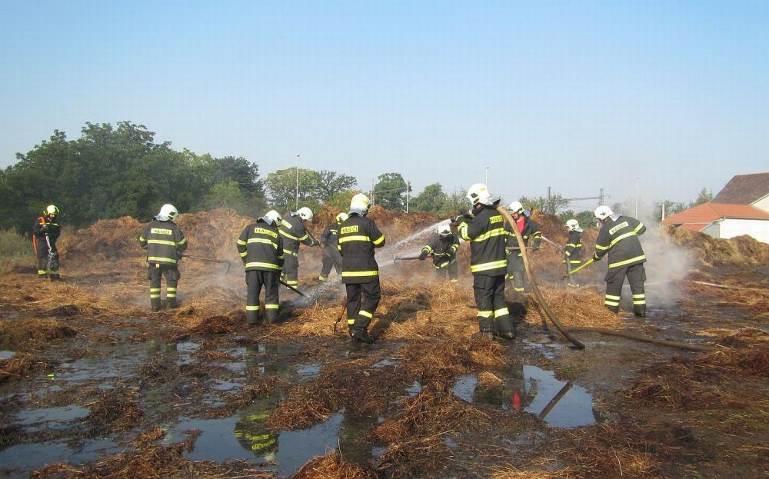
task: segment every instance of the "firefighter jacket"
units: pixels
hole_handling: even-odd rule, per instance
[[[241,233],[236,243],[239,254],[247,271],[281,271],[284,257],[283,240],[277,228],[260,219],[255,223],[249,224]]]
[[[314,239],[310,236],[306,230],[304,223],[298,215],[291,215],[287,218],[283,219],[279,227],[279,233],[283,238],[283,246],[285,254],[289,254],[294,256],[298,256],[300,242],[311,247],[314,243]]]
[[[325,248],[332,249],[335,251],[338,251],[338,245],[339,225],[337,222],[326,227],[322,233],[320,237],[320,242]]]
[[[459,241],[456,235],[452,233],[446,236],[436,235],[430,243],[421,249],[421,254],[425,256],[432,255],[433,259],[433,263],[436,268],[444,268],[456,260],[456,253],[459,247]]]
[[[471,243],[471,271],[474,275],[495,276],[502,276],[506,274],[507,261],[505,249],[507,233],[504,227],[504,219],[496,210],[495,206],[483,205],[472,218],[465,217],[458,226],[458,231],[461,238]]]
[[[147,249],[147,261],[151,264],[176,265],[181,257],[181,253],[187,248],[187,241],[182,232],[176,224],[170,221],[162,221],[154,220],[144,227],[145,228],[139,239],[140,244],[142,248]]]
[[[570,260],[582,260],[582,252],[583,246],[581,242],[581,237],[582,233],[578,231],[569,231],[568,236],[567,243],[564,249],[564,253],[568,258]]]
[[[37,250],[37,245],[44,245],[47,249],[46,237],[47,235],[51,248],[52,253],[57,251],[56,242],[60,234],[60,226],[55,217],[53,218],[45,215],[37,218],[37,219],[33,227],[33,243],[34,241],[36,252]]]
[[[342,282],[352,284],[368,282],[379,275],[374,249],[384,246],[385,238],[372,219],[352,213],[347,220],[340,225],[339,231],[338,248],[342,256]]]
[[[523,216],[524,225],[522,231],[520,230],[525,246],[528,246],[530,240],[532,248],[538,249],[540,246],[542,234],[538,225],[527,216]],[[508,235],[507,240],[507,246],[508,250],[521,250],[517,238],[512,229],[511,225],[505,223],[505,229]]]
[[[632,217],[618,215],[606,219],[602,226],[596,241],[594,258],[596,262],[608,253],[608,265],[609,269],[624,267],[645,262],[646,258],[638,237],[645,232],[646,228],[643,223]]]

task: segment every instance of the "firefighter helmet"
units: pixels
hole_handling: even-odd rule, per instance
[[[313,213],[311,209],[307,207],[303,207],[298,210],[297,210],[296,214],[304,221],[311,221],[313,218]]]
[[[514,213],[524,214],[524,209],[522,204],[518,201],[514,201],[508,205],[508,210]]]
[[[344,212],[340,212],[340,213],[336,215],[336,222],[340,224],[347,220],[349,217],[349,215],[348,214]]]
[[[368,197],[362,193],[358,193],[353,196],[351,200],[350,207],[350,212],[361,214],[366,214],[369,208],[370,203]]]
[[[492,205],[491,196],[486,185],[481,183],[477,183],[470,186],[466,195],[466,198],[470,200],[473,205],[479,204]]]
[[[566,226],[569,231],[582,231],[578,221],[575,219],[570,219],[566,222]]]
[[[595,209],[594,214],[595,218],[602,221],[609,217],[615,215],[611,208],[605,205],[601,205]]]
[[[162,221],[174,221],[179,214],[177,209],[174,205],[170,204],[163,204],[156,218],[157,220]]]
[[[437,233],[441,236],[447,236],[452,233],[451,232],[450,225],[448,224],[442,224],[437,227]]]
[[[59,208],[52,204],[46,207],[43,213],[46,216],[51,216],[51,217],[60,215],[59,214]]]
[[[264,214],[264,215],[261,219],[267,223],[276,226],[282,221],[281,215],[275,210],[271,210]]]

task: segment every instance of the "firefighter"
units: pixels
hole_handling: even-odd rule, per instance
[[[471,271],[473,275],[473,289],[476,303],[480,334],[491,339],[496,335],[512,340],[515,336],[514,326],[504,299],[505,279],[507,260],[505,251],[507,235],[504,225],[504,219],[496,210],[499,200],[492,200],[486,184],[474,184],[468,189],[467,197],[472,203],[472,208],[468,214],[457,218],[459,237],[471,243]]]
[[[451,282],[457,282],[458,268],[456,254],[459,247],[459,241],[456,235],[452,233],[449,224],[445,224],[438,227],[435,236],[432,241],[421,249],[419,259],[423,260],[428,256],[432,256],[436,273],[440,277],[445,277],[447,273]]]
[[[146,225],[139,239],[141,247],[147,250],[148,274],[150,285],[150,303],[152,312],[158,312],[161,308],[161,278],[165,276],[166,284],[166,290],[167,308],[176,308],[177,287],[180,276],[178,265],[182,257],[181,253],[188,247],[187,240],[181,230],[174,222],[179,212],[173,204],[164,204],[152,222]]]
[[[578,268],[582,263],[582,250],[583,246],[581,242],[581,238],[583,230],[576,219],[569,219],[566,223],[568,234],[567,242],[563,250],[564,252],[566,267],[568,278],[568,286],[575,287],[579,286],[574,280],[571,273],[573,269]]]
[[[646,307],[646,299],[644,289],[645,273],[644,264],[646,258],[640,242],[638,236],[644,233],[646,229],[643,223],[632,217],[615,214],[608,206],[602,205],[595,210],[594,215],[601,225],[595,248],[593,260],[598,261],[604,256],[608,254],[608,271],[606,277],[606,286],[605,305],[610,311],[618,313],[620,304],[622,287],[626,276],[631,287],[634,314],[638,317],[645,317]]]
[[[271,209],[255,222],[245,227],[237,241],[237,248],[245,268],[247,289],[246,316],[247,324],[254,325],[259,323],[260,304],[259,299],[261,288],[265,288],[265,311],[264,318],[268,324],[276,322],[279,308],[279,281],[284,259],[283,241],[278,229],[282,220],[278,212]]]
[[[513,282],[514,291],[521,294],[525,292],[527,280],[521,248],[510,224],[505,224],[505,228],[508,233],[506,250],[508,263],[507,268],[507,279]],[[542,235],[538,225],[529,218],[520,202],[514,201],[508,207],[512,217],[516,221],[518,229],[521,234],[524,243],[523,247],[528,247],[530,240],[532,250],[539,250]]]
[[[298,278],[299,265],[298,256],[300,243],[310,246],[316,246],[320,244],[307,232],[305,225],[305,221],[312,221],[313,213],[308,207],[303,207],[293,213],[289,214],[288,218],[282,219],[279,225],[279,232],[283,237],[283,241],[285,260],[283,266],[283,270],[282,277],[286,284],[295,287],[299,285]]]
[[[343,262],[342,280],[346,287],[347,299],[347,321],[350,334],[353,341],[371,344],[373,340],[368,333],[368,326],[379,303],[381,295],[378,266],[375,257],[375,248],[383,247],[386,239],[374,222],[366,217],[369,207],[369,198],[359,193],[352,197],[348,219],[340,225],[338,243]]]
[[[59,213],[59,209],[54,205],[48,205],[37,219],[33,227],[32,241],[37,261],[37,274],[39,278],[44,278],[48,277],[51,280],[60,280],[58,251],[55,243],[60,235],[60,226],[57,220]]]
[[[338,235],[339,225],[348,219],[349,215],[341,211],[336,217],[334,223],[326,227],[320,238],[320,242],[323,248],[322,265],[321,271],[318,280],[326,282],[333,266],[338,276],[342,274],[342,259],[338,247]]]

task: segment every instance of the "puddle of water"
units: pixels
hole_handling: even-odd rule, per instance
[[[399,362],[391,358],[385,358],[373,364],[372,367],[375,368],[379,369],[387,367],[392,367],[397,366],[398,363]]]
[[[413,397],[419,394],[422,390],[422,386],[420,382],[415,380],[412,384],[412,385],[407,388],[406,389],[406,393],[410,396],[408,397]]]
[[[201,346],[197,343],[193,341],[189,340],[184,340],[176,343],[177,361],[177,365],[187,365],[193,363],[193,354],[199,350]]]
[[[118,444],[109,439],[100,439],[82,442],[79,447],[71,447],[63,442],[53,442],[20,444],[9,447],[0,451],[0,477],[27,477],[31,471],[43,467],[48,464],[59,462],[65,462],[69,464],[82,464],[93,461],[102,456],[119,452]]]
[[[127,378],[134,377],[137,369],[146,359],[148,353],[146,345],[125,343],[113,349],[108,357],[87,357],[64,363],[53,374],[49,375],[49,380],[62,381],[73,383],[90,382],[99,381],[103,384],[109,384],[109,380],[116,379],[123,381]]]
[[[11,359],[17,354],[13,351],[3,350],[1,351],[0,352],[0,360],[6,360]]]
[[[66,429],[72,421],[85,418],[90,413],[89,409],[73,405],[70,406],[23,410],[16,415],[16,424],[23,426],[26,431],[33,432],[49,429],[54,430]]]
[[[477,385],[478,385],[478,377],[474,374],[467,374],[458,376],[452,388],[453,394],[458,398],[468,403],[472,403]]]
[[[551,426],[565,428],[571,428],[589,425],[596,422],[592,406],[592,395],[580,386],[557,380],[552,372],[546,371],[534,366],[523,365],[526,392],[527,396],[534,394],[534,398],[524,410],[538,416]]]
[[[242,383],[233,381],[227,381],[215,379],[213,381],[212,389],[225,392],[233,391],[241,389],[244,385]]]
[[[342,414],[337,413],[333,415],[325,422],[304,430],[283,432],[279,434],[277,459],[279,476],[288,477],[298,470],[309,459],[316,456],[323,455],[328,451],[335,449],[344,418]]]
[[[317,377],[320,373],[321,366],[317,363],[312,363],[308,364],[301,364],[296,366],[296,372],[302,380],[311,379]]]

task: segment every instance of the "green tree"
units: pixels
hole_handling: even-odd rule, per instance
[[[266,180],[267,188],[270,194],[271,201],[275,207],[288,209],[292,211],[296,209],[297,175],[297,168],[289,168],[276,171],[268,174]],[[307,203],[318,204],[318,200],[315,196],[317,186],[319,182],[319,175],[317,171],[306,169],[298,169],[299,185],[299,207],[306,205]]]
[[[550,198],[544,197],[537,197],[529,198],[524,196],[519,199],[524,208],[533,211],[540,211],[547,214],[555,215],[561,209],[568,205],[568,201],[559,194],[550,196]]]
[[[317,200],[326,203],[338,193],[350,190],[357,185],[357,181],[355,177],[327,170],[320,170],[317,175],[317,183],[314,188],[314,194]]]
[[[440,183],[434,183],[425,187],[423,191],[412,200],[411,205],[411,209],[415,211],[420,211],[424,212],[437,213],[443,210],[444,206],[449,196],[444,192]]]
[[[376,203],[382,205],[384,208],[394,210],[401,210],[405,209],[405,197],[408,187],[405,181],[400,173],[386,173],[378,176],[378,181],[375,185],[374,190],[374,194]]]
[[[703,188],[699,193],[697,198],[688,206],[692,207],[712,201],[714,195],[707,188]]]
[[[664,203],[666,217],[679,212],[687,208],[686,204],[680,202],[676,202],[669,200],[664,200],[664,201],[655,203],[655,218],[658,222],[662,221],[662,207]]]

